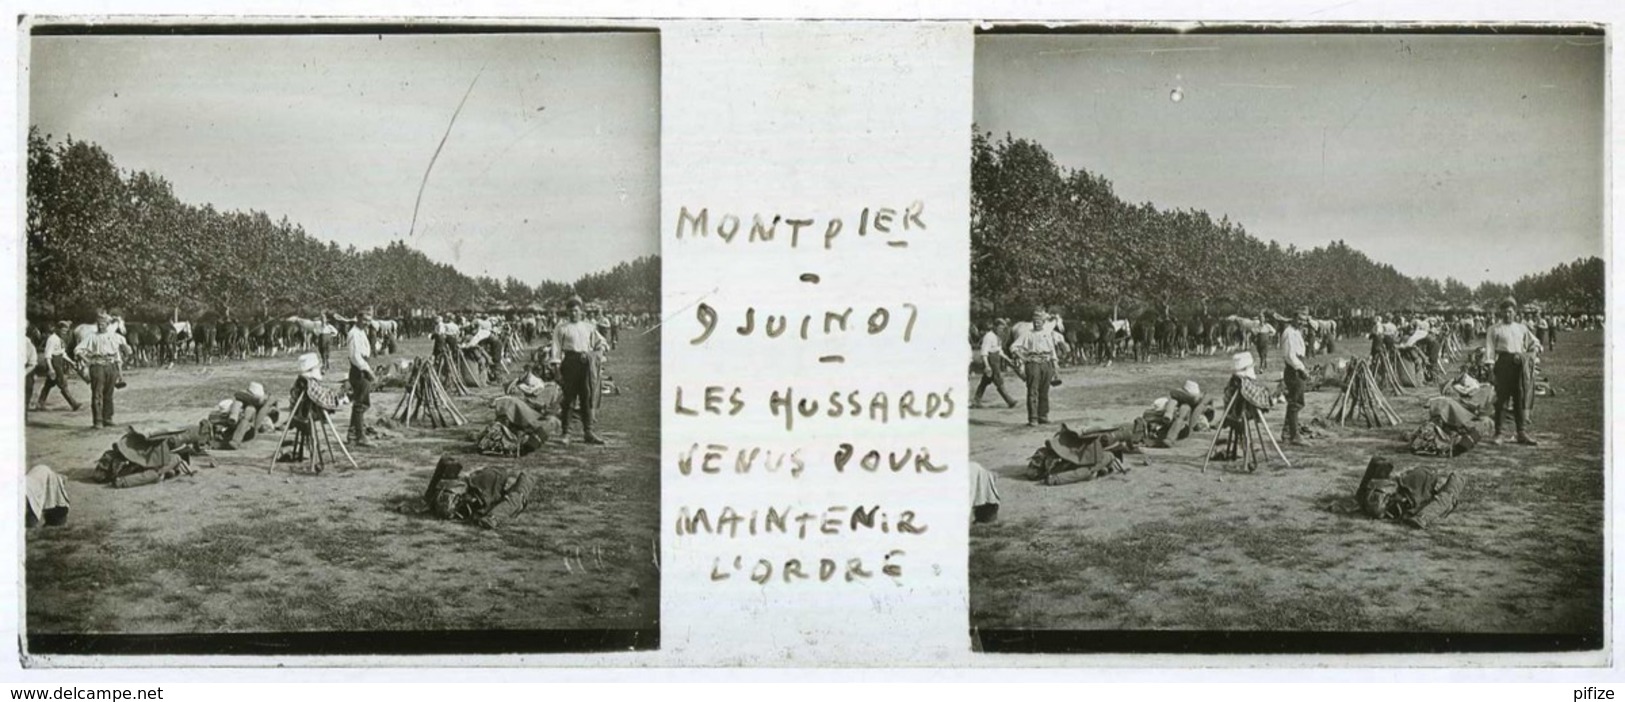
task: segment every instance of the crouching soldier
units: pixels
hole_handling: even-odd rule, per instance
[[[1154,445],[1166,448],[1174,447],[1194,431],[1204,431],[1216,420],[1215,399],[1203,393],[1198,383],[1188,379],[1181,387],[1170,391],[1167,396],[1158,398],[1144,414]]]
[[[218,442],[218,448],[225,450],[237,450],[241,444],[254,439],[259,432],[272,430],[281,417],[277,402],[270,401],[263,385],[258,382],[251,382],[246,390],[236,391],[231,399],[222,400],[210,416],[210,423],[216,428],[218,433],[231,432],[226,437]]]

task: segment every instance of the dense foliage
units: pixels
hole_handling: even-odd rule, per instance
[[[311,314],[320,308],[348,312],[361,305],[375,305],[382,314],[405,315],[414,310],[496,309],[551,305],[572,292],[626,311],[658,310],[661,272],[658,257],[646,257],[582,277],[573,284],[549,281],[533,286],[513,278],[470,277],[399,242],[364,251],[320,240],[285,218],[275,222],[264,212],[223,212],[177,200],[168,182],[154,173],[120,171],[111,156],[93,143],[68,139],[59,143],[31,128],[28,141],[27,190],[27,292],[30,317],[68,316],[83,318],[94,308],[117,308],[134,317],[166,318],[177,308],[184,319],[232,313],[245,316]]]
[[[1522,278],[1512,285],[1512,293],[1522,300],[1535,300],[1545,302],[1555,310],[1573,310],[1591,313],[1602,311],[1606,305],[1605,264],[1600,257],[1588,257],[1566,264],[1562,264],[1546,272]]]
[[[1358,310],[1427,309],[1481,304],[1505,295],[1509,287],[1490,283],[1474,289],[1455,279],[1410,278],[1338,240],[1306,251],[1257,239],[1238,223],[1197,210],[1159,209],[1149,203],[1131,204],[1117,197],[1108,179],[1084,170],[1061,167],[1041,144],[1007,136],[1000,142],[977,130],[972,153],[972,294],[974,311],[1021,315],[1035,305],[1055,306],[1073,313],[1095,314],[1117,307],[1124,316],[1166,305],[1174,311],[1221,314],[1309,306],[1318,314],[1339,315]],[[1586,312],[1603,310],[1602,262],[1594,258],[1523,279],[1513,286],[1521,298]]]

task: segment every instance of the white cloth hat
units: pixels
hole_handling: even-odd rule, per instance
[[[1243,351],[1233,355],[1232,373],[1241,373],[1254,369],[1254,359],[1250,352]]]
[[[308,376],[319,380],[321,376],[321,360],[319,355],[315,352],[302,354],[298,359],[298,367],[301,375]]]
[[[1183,385],[1183,389],[1185,392],[1193,397],[1199,397],[1201,394],[1201,390],[1199,384],[1193,380],[1186,380]]]
[[[258,399],[263,400],[267,397],[264,385],[256,381],[250,383],[248,387],[249,393]]]

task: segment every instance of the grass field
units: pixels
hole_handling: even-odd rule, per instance
[[[1405,421],[1396,429],[1336,428],[1307,447],[1287,450],[1294,467],[1274,463],[1249,474],[1223,462],[1199,470],[1212,433],[1200,433],[1173,449],[1148,449],[1149,468],[1130,455],[1130,474],[1047,488],[1025,478],[1025,462],[1057,426],[1028,428],[1023,407],[971,410],[971,457],[997,474],[1003,499],[998,522],[972,527],[970,577],[972,626],[986,629],[1378,631],[1601,634],[1604,590],[1604,337],[1596,331],[1566,333],[1543,365],[1559,395],[1536,399],[1532,433],[1539,447],[1485,445],[1453,460],[1411,456],[1400,436],[1425,416],[1425,390],[1389,400]],[[1053,390],[1051,419],[1078,427],[1125,422],[1187,377],[1216,392],[1228,376],[1228,355],[1062,370],[1063,385]],[[1419,464],[1456,472],[1467,479],[1467,491],[1456,512],[1426,531],[1359,515],[1352,497],[1370,456],[1388,455],[1400,471]],[[1303,420],[1323,415],[1335,396],[1331,388],[1309,394]],[[1279,379],[1279,361],[1272,356],[1267,379]],[[1268,415],[1279,439],[1282,409]],[[1364,353],[1364,345],[1351,339],[1341,350]]]
[[[214,451],[215,468],[200,460],[198,474],[153,486],[119,489],[90,482],[94,462],[129,425],[179,429],[202,418],[216,401],[258,379],[277,398],[286,398],[296,367],[290,357],[125,372],[129,387],[116,393],[118,429],[92,429],[88,407],[73,413],[54,395],[50,411],[29,413],[25,436],[29,464],[47,463],[67,478],[72,505],[68,526],[27,530],[25,612],[29,633],[196,633],[290,631],[618,629],[654,629],[658,615],[659,423],[659,334],[627,335],[607,366],[624,394],[605,398],[598,429],[610,445],[550,444],[520,459],[483,457],[473,449],[472,433],[492,419],[490,387],[458,401],[471,423],[461,428],[403,430],[403,435],[354,452],[360,469],[332,467],[320,475],[293,474],[282,464],[267,472],[276,437],[258,439],[236,452]],[[442,454],[458,455],[468,473],[485,465],[511,465],[540,475],[540,499],[497,532],[420,512],[421,496]],[[397,390],[374,392],[371,421],[389,415],[401,395]],[[429,355],[427,339],[404,340],[400,355]],[[76,382],[76,397],[86,402],[89,388]],[[342,432],[348,418],[343,409],[334,417]],[[334,381],[346,365],[336,359]]]

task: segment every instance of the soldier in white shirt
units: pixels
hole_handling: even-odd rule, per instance
[[[370,394],[375,377],[369,361],[372,354],[371,343],[366,331],[372,320],[371,313],[363,310],[348,332],[349,358],[350,366],[348,378],[352,396],[349,436],[354,446],[364,448],[373,446],[366,438],[365,427],[365,415],[370,407]]]
[[[95,332],[83,339],[75,348],[75,356],[81,364],[87,365],[91,388],[93,427],[111,427],[114,410],[113,392],[119,381],[119,367],[124,353],[129,353],[129,347],[122,336],[111,330],[112,317],[104,314],[98,316]]]
[[[1398,330],[1394,324],[1387,322],[1383,315],[1377,314],[1375,318],[1371,334],[1372,344],[1370,353],[1374,356],[1394,347]]]
[[[1298,416],[1305,403],[1304,386],[1309,375],[1303,361],[1306,349],[1301,330],[1311,319],[1307,309],[1300,309],[1293,319],[1289,320],[1281,337],[1281,347],[1284,364],[1283,373],[1286,395],[1285,440],[1292,445],[1302,445],[1299,431]]]
[[[337,329],[330,323],[328,315],[324,310],[318,317],[318,332],[315,339],[324,372],[329,368],[329,351],[337,336]]]
[[[68,358],[64,339],[71,329],[71,324],[66,321],[59,321],[52,333],[47,336],[40,362],[40,373],[45,376],[45,381],[35,404],[36,409],[43,409],[52,389],[57,387],[75,412],[82,406],[73,396],[68,385],[68,380],[72,373],[73,362]]]
[[[607,350],[608,344],[599,332],[596,321],[585,317],[581,298],[571,298],[568,303],[568,320],[554,328],[551,357],[559,366],[555,374],[559,379],[563,397],[561,413],[562,436],[568,442],[571,411],[579,404],[584,441],[589,444],[605,444],[604,440],[593,431],[594,412],[599,400],[599,388],[598,352]]]
[[[1058,358],[1066,353],[1067,345],[1057,332],[1045,329],[1044,325],[1049,317],[1041,309],[1034,312],[1032,324],[1034,330],[1017,339],[1012,345],[1012,352],[1016,359],[1023,364],[1027,390],[1028,426],[1038,426],[1049,423],[1049,398],[1051,385],[1059,382],[1056,378]]]
[[[1525,445],[1538,445],[1526,432],[1529,409],[1532,399],[1535,357],[1544,349],[1526,325],[1515,320],[1517,305],[1514,298],[1508,297],[1500,304],[1501,321],[1490,327],[1486,336],[1485,363],[1493,362],[1493,375],[1495,388],[1494,415],[1495,434],[1490,443],[1497,446],[1501,443],[1505,412],[1510,403],[1516,430],[1516,442]]]
[[[1002,348],[1002,339],[1001,334],[1005,326],[1002,319],[985,326],[985,332],[980,341],[979,351],[983,359],[983,375],[973,398],[972,407],[980,407],[982,403],[982,396],[989,385],[994,386],[1005,401],[1008,408],[1013,408],[1017,404],[1007,391],[1002,376],[1003,367],[1006,362]]]

